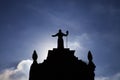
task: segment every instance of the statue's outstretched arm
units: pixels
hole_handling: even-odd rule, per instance
[[[65,32],[67,33],[62,35],[67,36],[68,36],[69,32],[67,31]]]
[[[55,37],[59,34],[54,34],[56,35],[52,35],[52,37]]]

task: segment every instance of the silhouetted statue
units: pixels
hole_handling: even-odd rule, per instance
[[[41,63],[37,63],[37,59],[38,57],[36,51],[34,50],[32,57],[33,58],[33,62],[30,68],[29,79],[30,80],[94,80],[95,75],[94,71],[96,66],[95,65],[92,60],[93,60],[93,59],[92,55],[90,51],[88,53],[88,63],[85,62],[77,58],[74,54],[75,50],[71,50],[68,48],[64,48],[63,44],[63,40],[62,38],[63,36],[67,36],[68,35],[68,31],[66,31],[66,34],[62,33],[62,32],[60,29],[59,32],[55,35],[53,35],[53,37],[58,36],[58,48],[53,48],[53,50],[48,50],[48,54],[46,59]]]
[[[60,31],[56,34],[51,36],[54,37],[58,36],[58,41],[57,48],[60,49],[64,49],[64,45],[63,36],[68,36],[68,31],[66,31],[66,34],[62,33],[61,29],[58,30]]]

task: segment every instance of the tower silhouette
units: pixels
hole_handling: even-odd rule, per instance
[[[68,32],[67,30],[66,34],[62,33],[62,32],[60,29],[59,32],[56,34],[51,36],[54,36],[52,37],[58,36],[58,42],[57,46],[58,46],[57,48],[53,48],[53,50],[48,50],[48,55],[46,59],[42,63],[38,63],[37,60],[38,57],[36,51],[33,52],[33,57],[32,55],[33,61],[33,62],[30,68],[29,79],[30,80],[94,80],[94,75],[95,77],[94,71],[96,66],[95,65],[92,60],[93,60],[93,59],[92,55],[90,51],[88,53],[88,64],[85,62],[81,60],[80,60],[74,55],[75,51],[76,50],[71,50],[68,48],[64,48],[64,42],[62,38],[64,36],[68,36]]]

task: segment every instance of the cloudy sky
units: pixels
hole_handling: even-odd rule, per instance
[[[70,33],[68,37],[68,47],[72,49],[76,50],[75,54],[78,58],[83,60],[87,62],[87,54],[90,49],[92,53],[94,58],[94,63],[97,65],[95,73],[96,75],[96,80],[119,80],[120,78],[120,48],[120,35],[119,37],[120,31],[120,1],[118,0],[0,0],[0,80],[24,80],[28,79],[29,68],[31,63],[32,63],[32,59],[31,57],[34,49],[35,50],[37,51],[39,57],[38,62],[42,62],[46,57],[47,55],[47,51],[56,47],[56,42],[57,38],[52,38],[51,35],[57,33],[59,28],[60,29],[64,32],[68,29]],[[66,42],[66,38],[64,38],[64,41]],[[66,43],[65,43],[65,47],[66,47]]]

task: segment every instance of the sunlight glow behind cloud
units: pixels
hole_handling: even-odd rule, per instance
[[[31,66],[32,62],[31,60],[23,60],[18,64],[16,69],[10,68],[3,71],[0,75],[0,80],[28,80],[29,76],[30,64]]]
[[[54,43],[57,43],[53,40],[47,39],[46,40],[42,42],[37,44],[36,46],[36,50],[38,55],[38,63],[39,63],[43,62],[46,58],[48,53],[48,50],[53,50],[51,49],[56,48],[57,44]]]

